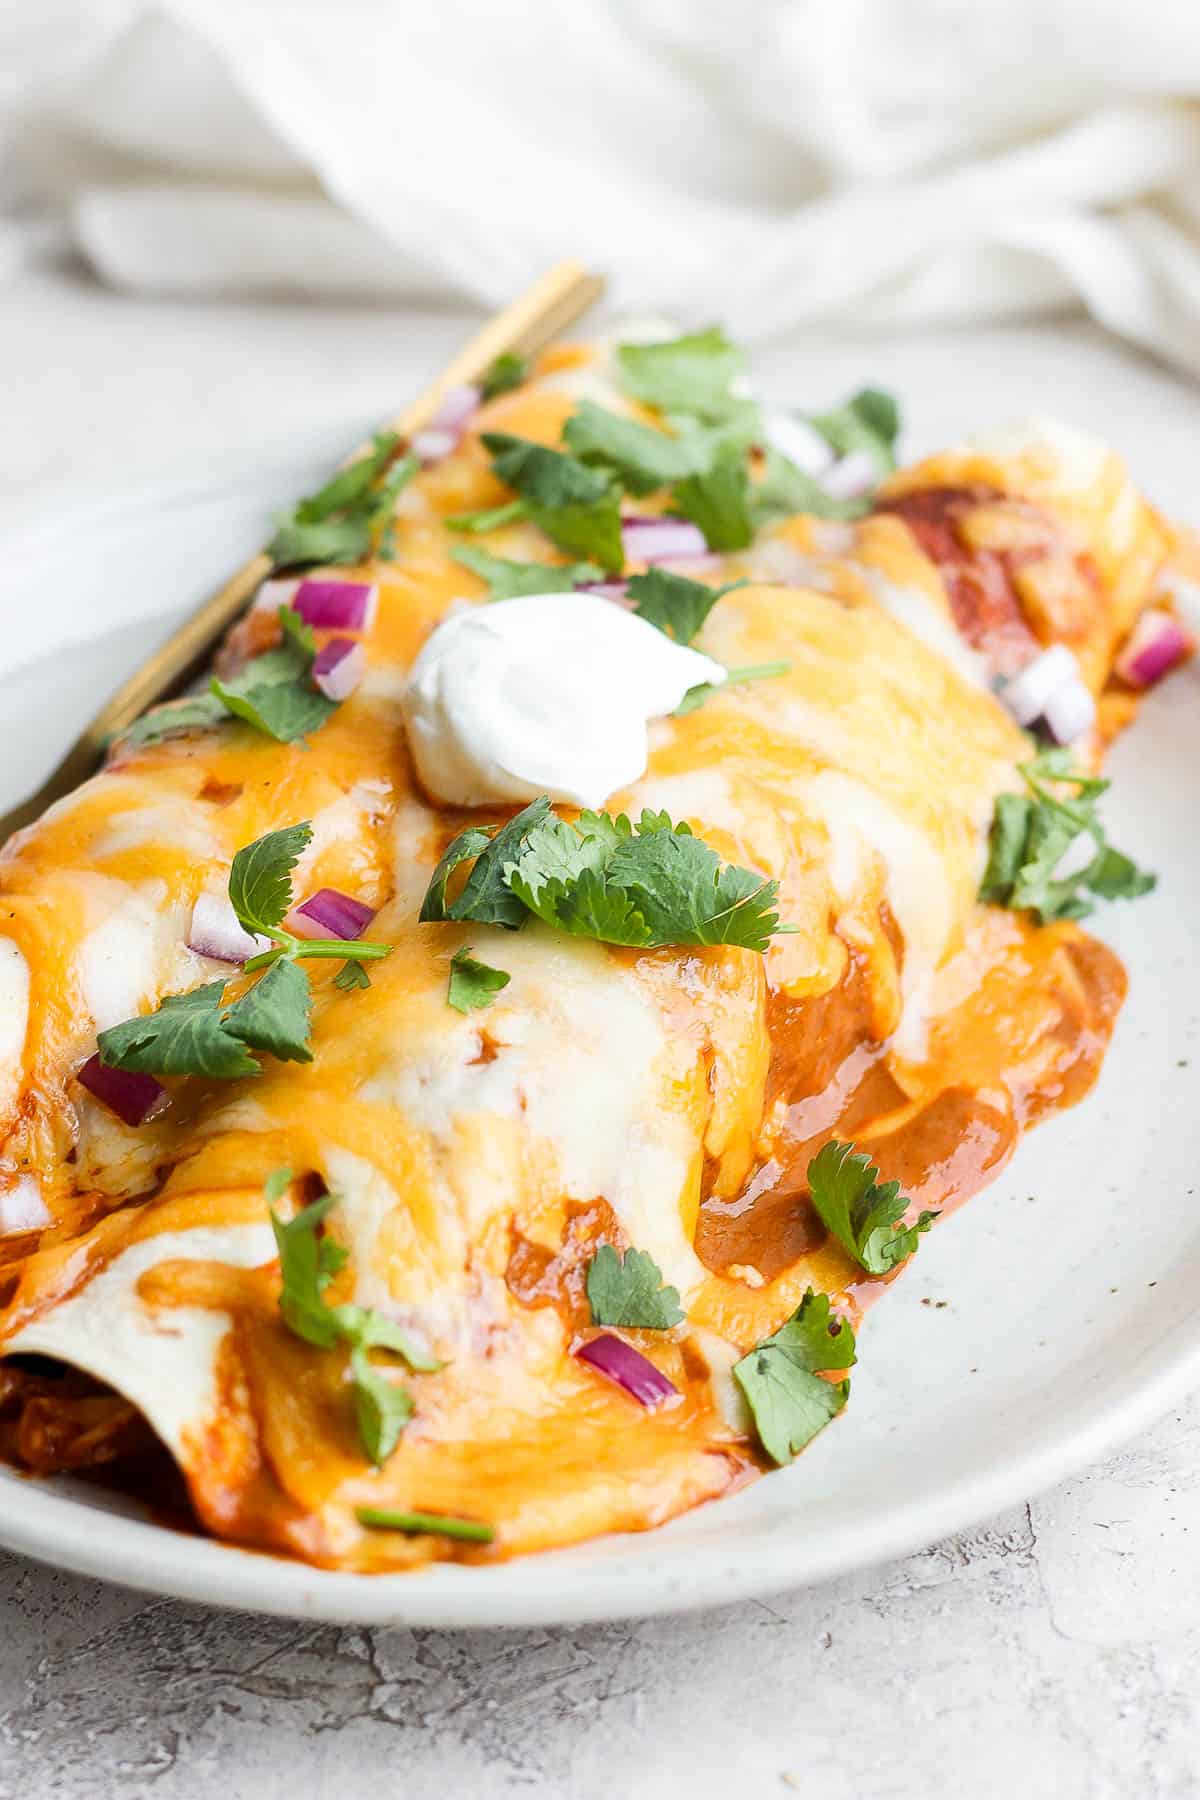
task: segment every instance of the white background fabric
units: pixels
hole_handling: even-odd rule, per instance
[[[106,282],[151,293],[363,296],[407,301],[457,295],[497,304],[554,258],[573,252],[609,272],[617,304],[722,318],[735,333],[763,340],[805,325],[873,327],[1017,317],[1079,299],[1110,329],[1200,373],[1200,7],[1187,0],[675,0],[436,0],[91,0],[46,0],[0,13],[0,147],[4,148],[0,269],[40,250],[55,219]]]

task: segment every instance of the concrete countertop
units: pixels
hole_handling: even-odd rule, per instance
[[[81,1800],[332,1800],[332,1796],[559,1795],[588,1800],[805,1794],[825,1800],[1131,1800],[1181,1800],[1200,1793],[1200,1598],[1196,1581],[1200,1510],[1200,1402],[1195,1402],[1106,1463],[1023,1507],[911,1557],[818,1588],[679,1619],[576,1628],[478,1632],[320,1627],[203,1611],[0,1558],[0,1800],[56,1795]],[[363,423],[401,401],[464,333],[467,321],[348,308],[158,305],[105,293],[69,269],[30,274],[0,292],[0,381],[7,429],[0,436],[0,528],[92,485],[110,489],[184,466],[245,467],[353,439]],[[1139,410],[1134,397],[1147,368],[1080,326],[977,335],[998,396],[1021,369],[1036,392],[1039,370],[1070,364],[1075,415],[1136,453],[1148,432],[1194,442],[1195,392]],[[933,442],[955,403],[930,375],[966,341],[947,333],[875,346],[808,342],[762,359],[790,396],[826,397],[867,376],[886,376],[911,399],[921,440]],[[1129,369],[1124,419],[1108,417],[1095,367],[1119,354]],[[1162,502],[1195,508],[1192,455]]]

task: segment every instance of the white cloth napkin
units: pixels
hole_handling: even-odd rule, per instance
[[[45,0],[0,22],[0,134],[10,219],[0,222],[0,273],[56,215],[103,280],[156,293],[368,296],[396,301],[457,294],[495,305],[568,252],[609,273],[617,305],[724,320],[736,334],[762,339],[813,323],[861,328],[1016,317],[1079,300],[1114,331],[1200,373],[1200,6],[1171,0],[767,0],[435,0],[90,0]]]

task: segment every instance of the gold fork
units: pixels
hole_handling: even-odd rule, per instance
[[[216,644],[273,568],[265,552],[252,558],[131,676],[90,721],[39,790],[0,817],[0,843],[93,773],[113,736],[128,728],[147,708],[175,693],[204,666]],[[558,263],[469,340],[431,385],[390,424],[390,429],[407,438],[430,422],[448,388],[477,381],[501,353],[534,354],[596,302],[603,292],[604,281],[570,260]]]

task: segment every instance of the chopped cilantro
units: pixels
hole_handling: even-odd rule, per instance
[[[343,991],[351,991],[356,989],[369,988],[371,984],[370,976],[365,966],[359,962],[347,961],[333,979],[333,987]]]
[[[490,1543],[495,1539],[495,1528],[485,1522],[454,1516],[413,1511],[368,1507],[359,1507],[356,1512],[357,1521],[370,1528],[400,1531],[412,1535],[440,1535],[460,1541]]]
[[[174,735],[196,730],[208,729],[226,720],[229,715],[224,703],[214,694],[207,693],[184,698],[155,708],[136,721],[120,736],[124,743],[135,746],[157,743]]]
[[[528,365],[525,358],[515,352],[504,352],[495,358],[479,383],[482,399],[486,402],[522,384],[528,377]]]
[[[990,832],[988,861],[980,891],[980,900],[1034,913],[1040,922],[1086,917],[1094,910],[1094,899],[1135,898],[1154,889],[1157,877],[1140,869],[1129,857],[1109,845],[1098,812],[1098,800],[1111,784],[1073,769],[1069,750],[1047,750],[1019,767],[1027,793],[998,795]],[[1081,839],[1091,840],[1093,855],[1070,874],[1058,874],[1065,854]]]
[[[475,959],[468,948],[462,948],[451,959],[448,989],[448,1005],[464,1014],[483,1009],[491,1005],[497,995],[511,980],[510,974]]]
[[[784,675],[791,671],[791,661],[781,660],[775,662],[730,668],[722,683],[703,683],[695,685],[686,692],[683,699],[676,708],[673,716],[684,716],[696,710],[715,694],[721,693],[730,687]]]
[[[499,601],[521,596],[566,591],[588,582],[601,581],[604,571],[596,565],[586,562],[563,565],[520,562],[499,558],[476,546],[458,546],[451,549],[452,558],[469,569],[489,586],[488,600]]]
[[[622,344],[616,352],[623,385],[631,395],[667,414],[678,413],[711,420],[724,420],[746,405],[731,389],[743,366],[742,354],[718,326],[664,342]]]
[[[601,1245],[587,1269],[586,1288],[593,1324],[665,1330],[681,1322],[685,1315],[680,1307],[678,1289],[664,1285],[662,1272],[649,1254],[633,1248],[627,1250],[623,1257],[612,1245]]]
[[[329,1349],[342,1342],[350,1348],[350,1372],[360,1439],[371,1462],[378,1464],[387,1460],[414,1408],[407,1390],[371,1362],[367,1353],[373,1347],[395,1352],[415,1370],[434,1371],[442,1364],[415,1345],[395,1323],[377,1311],[350,1303],[330,1307],[323,1292],[347,1261],[347,1249],[318,1230],[336,1201],[335,1194],[327,1194],[286,1221],[280,1218],[274,1208],[290,1180],[289,1170],[277,1170],[268,1178],[265,1188],[281,1269],[280,1312],[291,1332],[318,1348]]]
[[[803,471],[773,447],[768,447],[763,475],[752,491],[751,508],[755,524],[760,527],[775,519],[800,514],[838,520],[851,520],[862,516],[870,510],[871,500],[865,496],[841,500],[829,495],[819,481]]]
[[[808,1164],[807,1176],[813,1205],[823,1223],[853,1259],[869,1274],[883,1275],[895,1268],[916,1250],[920,1235],[928,1230],[938,1215],[923,1210],[915,1224],[905,1227],[901,1222],[909,1204],[896,1180],[878,1185],[879,1170],[866,1154],[855,1154],[852,1145],[832,1140]]]
[[[727,553],[750,545],[754,532],[749,473],[743,451],[734,445],[722,447],[707,468],[675,484],[672,490],[673,509],[699,526],[710,549]]]
[[[703,625],[709,613],[718,600],[744,583],[737,582],[714,588],[655,566],[643,574],[632,576],[627,585],[629,597],[634,600],[636,613],[680,644],[689,645]]]
[[[274,939],[272,947],[248,959],[244,973],[266,968],[267,974],[222,1012],[225,982],[220,980],[182,995],[167,996],[156,1011],[110,1028],[97,1036],[101,1058],[108,1066],[164,1075],[190,1075],[226,1079],[256,1075],[261,1071],[246,1046],[285,1060],[312,1061],[309,1047],[311,996],[308,975],[296,965],[300,959],[343,958],[346,967],[387,956],[391,946],[364,940],[298,939],[280,928],[291,904],[291,875],[299,857],[311,839],[311,826],[304,822],[267,834],[236,853],[231,870],[228,895],[240,923],[246,931]],[[340,986],[369,985],[368,981],[347,982],[344,967],[335,981]]]
[[[610,471],[631,494],[643,495],[697,472],[706,462],[703,445],[697,440],[686,441],[634,420],[623,418],[585,400],[565,425],[563,436],[568,449],[582,462]]]
[[[744,869],[722,864],[717,853],[684,824],[673,825],[665,813],[644,812],[636,828],[627,817],[584,811],[574,823],[559,819],[543,796],[498,830],[472,826],[455,838],[436,868],[419,915],[424,920],[474,920],[518,930],[531,913],[559,931],[632,947],[729,943],[764,951],[772,934],[783,929],[773,908],[778,885]],[[474,857],[476,864],[456,901],[446,901],[447,880],[456,868]]]
[[[895,447],[901,424],[898,405],[894,397],[882,389],[866,388],[860,390],[841,406],[824,413],[808,415],[808,421],[840,457],[861,449],[873,457],[882,475],[896,467]]]
[[[442,523],[449,529],[466,533],[485,533],[526,517],[526,508],[524,500],[516,499],[500,506],[444,516]]]
[[[378,537],[387,531],[395,498],[420,465],[409,455],[392,462],[400,439],[392,431],[375,436],[371,450],[342,469],[321,489],[278,519],[276,532],[266,550],[277,568],[364,562],[375,552]]]
[[[620,571],[623,561],[618,487],[606,476],[576,458],[509,434],[484,432],[482,441],[492,456],[496,477],[521,494],[528,517],[566,552],[598,563],[607,572]]]
[[[851,1389],[848,1378],[834,1384],[820,1378],[823,1373],[850,1368],[856,1360],[854,1333],[847,1321],[831,1318],[829,1297],[809,1289],[797,1310],[786,1323],[734,1365],[733,1373],[749,1405],[762,1446],[775,1463],[785,1465],[843,1409]]]

